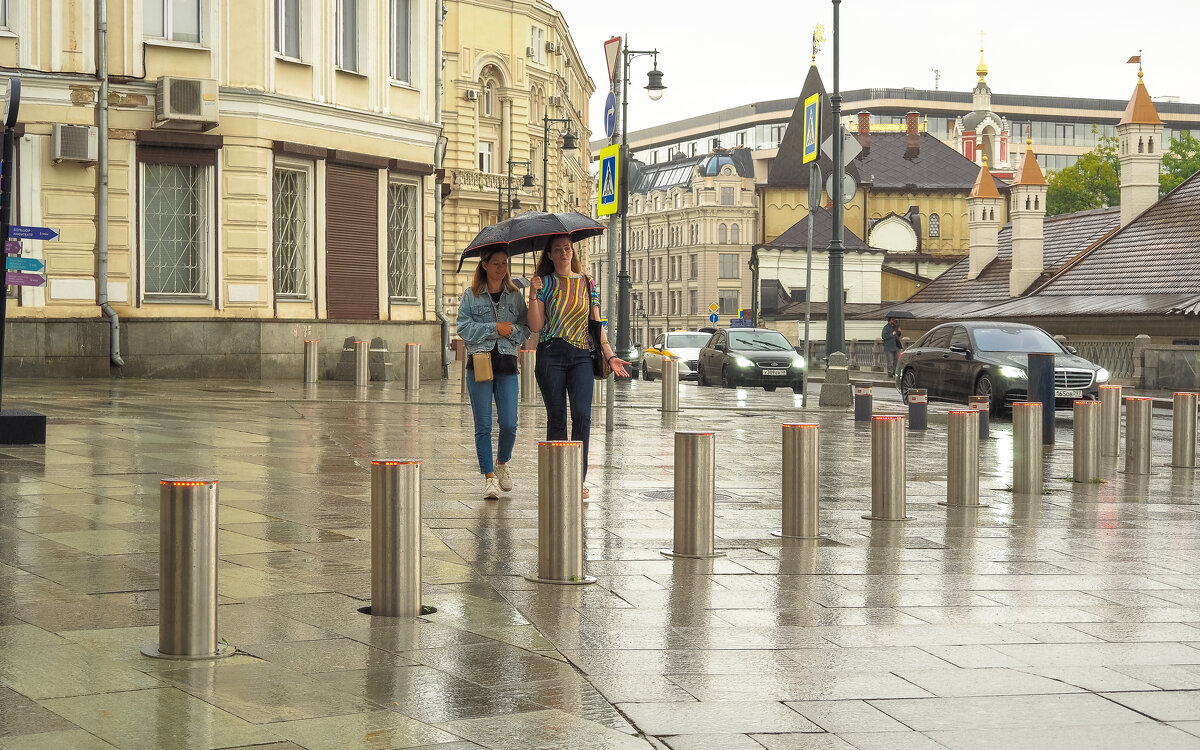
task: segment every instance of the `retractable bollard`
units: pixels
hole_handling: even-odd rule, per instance
[[[947,496],[946,501],[938,504],[950,507],[988,507],[979,502],[979,446],[980,432],[977,421],[981,412],[977,409],[949,411],[948,420],[948,448]]]
[[[870,421],[872,417],[873,405],[873,390],[871,386],[857,385],[854,388],[854,421]]]
[[[679,384],[678,370],[679,360],[673,357],[663,357],[662,362],[662,377],[661,412],[679,412],[678,400]]]
[[[1173,399],[1172,447],[1172,457],[1171,466],[1179,468],[1197,468],[1197,406],[1198,394],[1190,392],[1175,392]]]
[[[417,392],[420,388],[420,359],[421,345],[418,343],[406,343],[406,349],[405,372],[405,389],[410,392]]]
[[[304,383],[309,384],[316,383],[318,379],[319,347],[319,341],[307,339],[304,342],[303,365],[303,371]]]
[[[782,529],[772,535],[788,538],[810,539],[825,536],[819,532],[819,424],[783,424],[782,429]]]
[[[519,378],[520,400],[530,404],[535,401],[537,392],[535,369],[536,363],[536,350],[522,349],[519,353],[520,374]]]
[[[927,389],[914,389],[908,393],[908,406],[909,410],[908,429],[913,430],[926,430],[928,426],[928,394]]]
[[[1013,493],[1019,495],[1041,495],[1044,490],[1042,450],[1042,404],[1038,402],[1019,402],[1013,404]]]
[[[1075,400],[1073,408],[1074,420],[1073,443],[1073,481],[1077,483],[1093,483],[1100,480],[1100,402],[1091,400]]]
[[[579,585],[595,583],[596,578],[584,574],[582,497],[582,441],[543,441],[538,443],[538,567],[536,576],[524,576],[527,580],[547,584]]]
[[[422,561],[420,480],[421,476],[421,460],[373,460],[371,467],[371,606],[362,610],[374,616],[397,617],[416,617],[423,613],[421,602],[421,569]]]
[[[1101,403],[1101,456],[1116,456],[1120,455],[1122,386],[1116,385],[1100,385],[1099,390],[1099,399]]]
[[[715,434],[710,432],[675,432],[674,466],[673,550],[661,550],[665,556],[706,559],[725,556],[725,552],[715,551]]]
[[[595,408],[603,407],[604,387],[606,380],[593,379],[592,407]]]
[[[905,475],[906,447],[904,417],[899,415],[877,415],[872,418],[871,428],[872,464],[872,513],[862,517],[870,520],[903,521],[912,519],[906,513],[906,479]]]
[[[990,437],[990,419],[991,397],[987,396],[969,396],[969,409],[978,413],[978,434],[980,440],[988,440]]]
[[[1151,422],[1153,403],[1150,397],[1126,397],[1125,402],[1126,427],[1125,434],[1125,474],[1151,474]]]
[[[160,583],[159,644],[142,647],[143,655],[157,658],[186,660],[218,658],[231,655],[236,651],[231,645],[218,643],[217,629],[218,481],[202,479],[165,479],[160,481]]]
[[[355,340],[354,343],[355,367],[354,372],[354,381],[356,386],[364,386],[368,384],[370,380],[369,363],[369,341]]]
[[[1053,445],[1055,441],[1054,415],[1055,411],[1055,390],[1054,383],[1055,355],[1047,353],[1029,353],[1027,357],[1028,365],[1027,371],[1028,393],[1028,401],[1041,403],[1043,424],[1042,429],[1042,437],[1043,445]]]

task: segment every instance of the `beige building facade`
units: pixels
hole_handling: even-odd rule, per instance
[[[5,0],[0,61],[22,80],[14,223],[55,227],[62,236],[55,242],[26,242],[22,254],[46,261],[46,286],[10,288],[8,353],[17,373],[103,374],[120,361],[126,375],[182,374],[236,377],[297,375],[304,338],[321,338],[321,373],[332,372],[345,336],[384,337],[397,350],[407,341],[426,342],[431,368],[438,366],[434,251],[435,154],[440,128],[435,88],[438,4],[427,0],[120,0],[107,1],[107,29],[99,29],[96,0]]]

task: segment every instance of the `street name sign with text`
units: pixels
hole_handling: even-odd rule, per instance
[[[44,262],[40,259],[23,257],[10,257],[6,259],[6,270],[13,271],[20,271],[39,272],[43,270],[45,266]]]
[[[6,284],[17,286],[29,286],[40,287],[46,283],[45,277],[35,274],[10,271],[6,273]]]
[[[42,227],[33,227],[17,225],[11,225],[9,228],[9,238],[16,239],[43,240],[53,240],[59,237],[59,233],[53,229]]]

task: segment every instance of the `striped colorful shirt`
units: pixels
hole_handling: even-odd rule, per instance
[[[561,338],[579,349],[588,349],[587,323],[592,305],[599,306],[599,294],[594,285],[585,293],[587,280],[584,276],[569,277],[554,274],[547,276],[539,296],[545,306],[545,323],[540,333],[539,341],[547,341],[553,338]]]

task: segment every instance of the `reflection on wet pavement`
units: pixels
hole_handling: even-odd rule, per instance
[[[522,404],[512,492],[498,502],[482,501],[469,413],[454,381],[425,384],[415,399],[392,383],[374,386],[126,381],[6,383],[6,400],[49,415],[49,445],[0,447],[0,750],[12,748],[484,748],[868,748],[1111,747],[1200,748],[1200,522],[1195,471],[1169,468],[1169,414],[1155,414],[1152,476],[1124,475],[1122,457],[1104,459],[1101,484],[1071,482],[1070,416],[1060,414],[1056,445],[1044,452],[1045,495],[1011,495],[1011,428],[999,419],[981,449],[981,509],[946,509],[946,406],[932,404],[929,431],[908,435],[908,524],[862,520],[870,505],[870,434],[846,412],[802,410],[792,394],[682,386],[678,416],[658,413],[659,384],[621,384],[613,434],[596,418],[585,520],[586,569],[599,583],[581,588],[530,583],[537,561],[536,442],[546,425],[540,407]],[[167,475],[220,479],[219,636],[240,650],[227,660],[179,662],[145,659],[138,650],[158,637],[158,480]],[[396,457],[423,459],[423,600],[439,611],[415,620],[372,618],[356,611],[370,601],[370,460]],[[658,550],[672,547],[673,430],[713,430],[717,436],[716,546],[729,557],[704,561],[664,558]],[[798,420],[822,424],[821,541],[783,540],[769,534],[780,525],[780,424]],[[877,410],[897,412],[901,406],[879,399]]]

